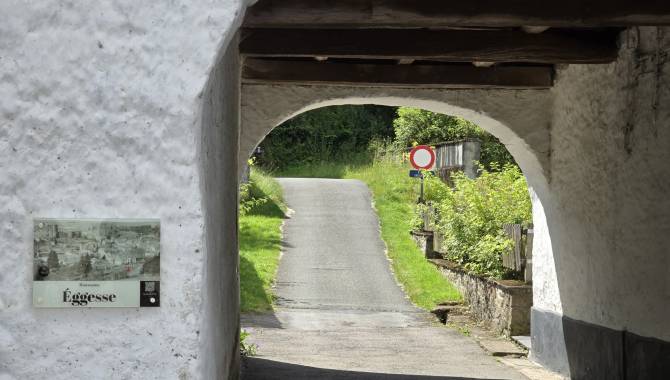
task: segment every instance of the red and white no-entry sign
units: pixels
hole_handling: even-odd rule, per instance
[[[409,157],[411,165],[416,169],[431,169],[435,162],[435,154],[434,150],[430,147],[425,145],[418,145],[413,148],[410,152],[410,156]]]

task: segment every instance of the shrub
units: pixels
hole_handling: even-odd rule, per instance
[[[286,206],[283,204],[281,188],[271,175],[260,169],[254,163],[252,159],[248,163],[251,167],[249,182],[240,184],[240,193],[239,212],[241,216],[249,214],[256,214],[272,216],[282,216]]]
[[[511,247],[512,242],[503,234],[502,225],[508,223],[529,224],[531,220],[531,205],[526,182],[520,170],[514,165],[506,165],[501,168],[494,164],[492,171],[482,170],[480,176],[473,180],[461,173],[453,174],[454,188],[452,189],[434,179],[427,179],[427,199],[433,201],[439,216],[437,228],[444,236],[444,242],[446,250],[446,258],[460,264],[468,270],[478,274],[500,278],[510,275],[502,265],[502,254]]]
[[[259,165],[267,170],[283,171],[307,164],[315,165],[324,162],[346,162],[351,163],[351,157],[364,152],[370,140],[376,137],[382,138],[386,137],[390,138],[394,135],[392,125],[395,114],[395,107],[391,107],[372,105],[342,105],[324,107],[308,111],[298,115],[284,122],[267,135],[261,144],[262,152],[259,156]]]
[[[240,333],[240,352],[241,356],[254,356],[256,355],[258,346],[255,344],[246,342],[246,338],[248,338],[250,334],[245,330],[242,329]]]

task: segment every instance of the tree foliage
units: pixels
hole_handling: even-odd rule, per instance
[[[483,170],[478,178],[473,180],[460,173],[453,175],[454,189],[449,187],[434,177],[428,179],[426,198],[434,204],[438,212],[437,229],[444,235],[447,258],[458,263],[475,273],[500,278],[505,277],[507,271],[502,265],[502,254],[511,247],[511,242],[504,234],[502,228],[503,224],[512,223],[527,225],[531,222],[531,204],[525,179],[518,167],[508,164],[502,167],[494,167],[493,171]]]
[[[482,141],[480,163],[486,168],[491,169],[493,163],[503,164],[514,163],[514,159],[504,146],[498,139],[475,124],[469,121],[459,117],[440,114],[425,110],[408,107],[400,107],[397,111],[397,117],[394,121],[395,141],[399,144],[406,147],[416,144],[434,144],[440,142],[459,140],[467,138],[477,138]]]
[[[338,161],[345,160],[365,152],[369,142],[376,137],[382,138],[393,136],[393,120],[395,116],[395,108],[375,105],[362,105],[358,106],[347,105],[324,107],[303,113],[281,124],[270,133],[261,144],[262,153],[258,157],[258,163],[263,168],[280,170],[290,165],[298,165],[329,161]]]

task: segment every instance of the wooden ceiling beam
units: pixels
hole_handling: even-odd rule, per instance
[[[509,27],[528,26],[571,27],[592,27],[654,25],[670,25],[670,2],[663,0],[570,0],[554,1],[520,0],[513,1],[487,0],[450,1],[444,0],[261,0],[248,9],[244,23],[244,27],[290,27],[340,28],[399,27],[442,27],[465,26]]]
[[[321,62],[310,60],[293,61],[282,59],[268,59],[246,58],[243,65],[242,76],[243,83],[315,85],[378,86],[424,88],[511,88],[522,89],[551,87],[553,83],[553,66],[499,66],[487,68],[479,68],[469,64],[440,64],[434,65],[422,64],[404,65],[363,63]]]
[[[342,30],[334,29],[314,30],[292,29],[243,29],[240,45],[240,54],[254,57],[308,57],[325,56],[334,58],[381,59],[446,60],[456,62],[486,61],[491,62],[577,63],[607,63],[615,60],[618,52],[618,29],[594,30],[551,30],[538,34],[531,34],[518,30],[490,30],[356,29]]]

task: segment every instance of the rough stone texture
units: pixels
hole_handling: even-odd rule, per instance
[[[670,66],[664,61],[655,62],[656,58],[666,57],[670,49],[670,28],[635,28],[623,34],[619,61],[609,65],[574,65],[560,69],[554,93],[555,102],[552,125],[552,157],[551,207],[544,206],[549,223],[563,314],[572,318],[619,330],[625,329],[638,334],[670,340],[670,330],[667,326],[670,297],[670,256],[667,252],[670,241],[670,164]]]
[[[619,60],[611,65],[574,65],[560,68],[553,93],[555,100],[552,124],[551,197],[542,197],[554,257],[533,253],[535,294],[543,294],[536,300],[533,321],[557,321],[533,324],[533,356],[542,363],[565,373],[594,375],[580,365],[605,362],[604,352],[595,347],[578,351],[588,360],[570,363],[571,350],[579,350],[578,344],[566,343],[567,333],[563,328],[560,314],[554,318],[544,318],[555,312],[596,327],[593,335],[608,335],[599,331],[629,331],[644,337],[654,337],[668,344],[670,333],[667,324],[670,301],[670,256],[666,253],[670,242],[670,181],[670,100],[668,53],[670,49],[670,28],[632,28],[622,34]],[[659,363],[636,363],[637,366],[655,366]],[[552,260],[556,279],[549,273]]]
[[[530,311],[533,297],[531,285],[516,285],[506,284],[490,279],[483,278],[466,272],[457,266],[447,261],[438,259],[430,261],[436,265],[445,277],[456,286],[468,304],[470,311],[476,319],[485,323],[495,332],[506,336],[530,334]]]
[[[205,377],[202,357],[216,363],[230,359],[235,336],[225,336],[228,351],[204,351],[203,333],[217,316],[202,295],[221,296],[204,290],[204,264],[207,257],[218,252],[208,251],[203,208],[199,141],[202,125],[199,120],[202,102],[199,98],[222,46],[228,43],[241,16],[241,0],[148,2],[120,0],[93,4],[57,1],[20,2],[0,1],[0,93],[0,319],[0,379],[87,379],[97,378],[188,379]],[[63,310],[33,309],[31,293],[32,223],[33,217],[120,218],[160,218],[162,226],[162,306],[155,309],[67,309]],[[226,149],[234,149],[237,143],[235,135]],[[234,221],[235,213],[229,210],[227,218]]]

